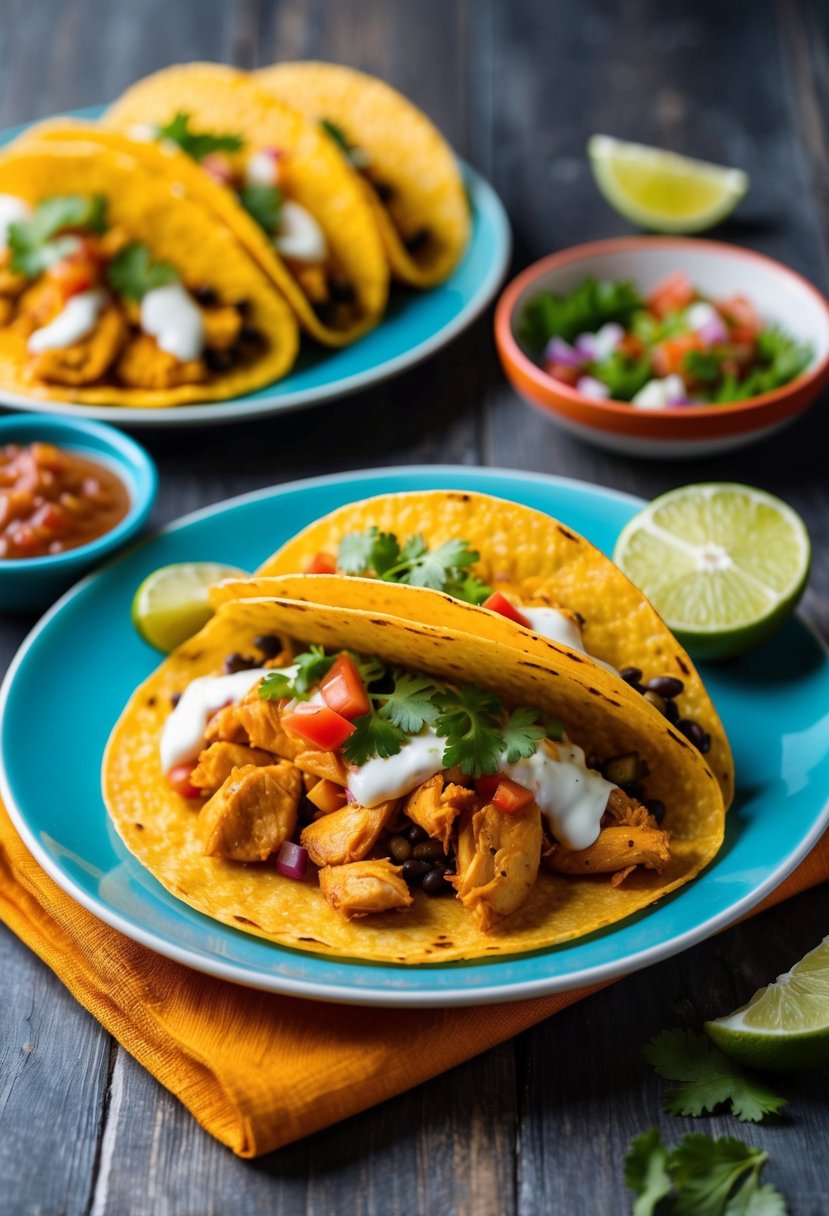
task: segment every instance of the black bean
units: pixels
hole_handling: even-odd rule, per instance
[[[248,317],[250,313],[251,307],[250,301],[247,299],[236,300],[234,306],[237,312],[243,319]]]
[[[673,700],[667,700],[665,704],[665,708],[664,712],[667,719],[673,723],[677,722],[679,715],[679,711],[675,701]]]
[[[703,737],[703,739],[699,747],[700,753],[706,754],[710,750],[711,740],[710,734],[706,732]]]
[[[206,286],[199,286],[194,289],[192,294],[198,303],[205,307],[216,307],[221,303],[218,295],[214,289]]]
[[[703,729],[696,721],[685,718],[680,718],[676,724],[681,733],[696,747],[702,752],[705,748],[706,735]]]
[[[227,655],[224,662],[224,673],[229,674],[258,667],[259,661],[256,657],[248,656],[236,652]]]
[[[261,332],[255,327],[248,325],[244,325],[241,329],[239,335],[240,341],[248,345],[258,347],[264,345],[264,338]]]
[[[634,666],[624,666],[619,672],[622,679],[626,682],[634,684],[638,683],[641,679],[643,673],[640,669]]]
[[[594,752],[589,752],[586,758],[586,767],[593,770],[600,770],[602,766],[601,758]]]
[[[644,790],[642,784],[638,781],[632,781],[620,786],[628,796],[638,801],[641,801]]]
[[[389,851],[394,861],[398,864],[402,864],[408,861],[412,855],[412,848],[411,844],[404,836],[396,835],[391,838],[389,842]]]
[[[406,830],[405,834],[410,842],[415,845],[428,839],[428,833],[421,827],[417,824],[413,824]]]
[[[679,679],[672,676],[659,676],[651,678],[647,683],[647,688],[667,699],[671,699],[680,695],[684,689],[684,683]]]
[[[437,868],[431,870],[422,880],[422,888],[425,893],[433,896],[447,894],[451,893],[453,889],[444,877],[442,869]]]
[[[409,253],[416,253],[421,251],[430,239],[430,232],[428,228],[424,226],[419,228],[404,240],[404,245]]]
[[[420,885],[424,878],[433,868],[428,862],[412,858],[404,863],[402,867],[402,876],[405,882],[410,886],[415,886]]]
[[[273,659],[282,651],[283,647],[282,640],[276,635],[269,634],[267,635],[259,635],[254,639],[253,644],[262,654],[267,659]]]
[[[217,350],[208,348],[205,352],[204,359],[209,370],[218,373],[222,373],[230,370],[234,363],[234,357],[231,351],[225,350]]]
[[[438,840],[429,839],[415,845],[413,851],[413,856],[418,859],[435,860],[442,858],[444,854],[442,846]]]
[[[340,279],[332,278],[329,282],[329,290],[332,300],[339,303],[353,303],[356,297],[355,290],[352,284]]]
[[[664,714],[666,703],[665,699],[658,693],[647,688],[643,694],[644,699],[654,706],[660,713]]]
[[[393,187],[383,182],[373,182],[374,189],[381,202],[388,203],[394,196],[395,192]]]
[[[654,818],[658,824],[661,824],[666,814],[666,808],[664,802],[658,799],[646,800],[644,804],[645,807]]]

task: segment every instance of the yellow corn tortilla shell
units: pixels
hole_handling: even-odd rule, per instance
[[[288,946],[325,954],[403,964],[503,956],[548,947],[603,928],[641,909],[693,878],[715,856],[723,838],[724,810],[719,787],[697,751],[664,720],[658,724],[643,703],[624,710],[580,672],[570,675],[557,663],[545,664],[493,641],[434,626],[402,622],[384,614],[321,606],[298,601],[249,599],[224,604],[206,627],[170,656],[130,699],[110,738],[103,764],[103,791],[109,814],[129,850],[171,893],[203,913],[236,928]],[[542,871],[526,905],[490,934],[482,934],[456,898],[432,899],[417,891],[412,909],[347,922],[326,903],[313,872],[302,883],[277,875],[272,862],[245,866],[204,855],[196,832],[197,812],[169,788],[159,761],[159,737],[172,700],[194,677],[218,671],[227,652],[249,650],[256,635],[275,632],[334,648],[350,648],[447,679],[473,679],[498,691],[507,703],[532,705],[562,717],[575,741],[606,755],[637,749],[650,766],[649,793],[664,800],[668,808],[665,825],[671,832],[671,861],[664,874],[636,873],[616,889],[604,878],[571,878]]]
[[[449,145],[428,117],[403,95],[382,80],[341,65],[313,61],[276,64],[253,73],[256,82],[270,93],[316,120],[328,119],[342,129],[349,143],[365,151],[378,180],[391,186],[395,194],[386,205],[366,180],[364,188],[374,207],[394,277],[412,287],[427,288],[445,280],[459,262],[468,242],[470,230],[469,207],[457,162]],[[399,231],[412,235],[424,226],[434,237],[419,255],[408,252]]]
[[[130,238],[148,245],[154,260],[171,262],[188,287],[210,286],[224,302],[249,300],[251,324],[261,331],[267,343],[262,354],[248,364],[218,375],[208,383],[184,385],[168,389],[143,389],[109,385],[75,386],[32,382],[26,375],[26,339],[8,329],[0,330],[0,383],[5,389],[43,400],[69,400],[83,403],[154,408],[232,398],[252,391],[281,378],[290,370],[298,349],[298,328],[290,309],[229,231],[216,223],[196,201],[179,196],[172,180],[154,178],[131,156],[109,152],[90,142],[42,142],[28,140],[0,155],[0,192],[15,195],[34,204],[50,196],[66,194],[103,195],[107,200],[107,225],[124,227]]]
[[[670,674],[682,679],[685,688],[678,703],[684,716],[697,720],[712,739],[706,758],[722,788],[726,807],[731,806],[734,790],[734,765],[725,730],[693,662],[648,600],[607,556],[568,526],[542,512],[493,496],[471,492],[442,490],[383,495],[349,504],[307,526],[262,564],[258,577],[303,572],[316,552],[325,551],[335,555],[342,537],[374,525],[403,539],[420,532],[431,549],[449,540],[463,538],[481,557],[472,570],[496,589],[500,582],[518,585],[525,600],[546,592],[558,605],[585,616],[584,640],[589,653],[619,669],[629,664],[643,669],[644,678]],[[375,590],[357,605],[440,625],[446,612],[441,599],[421,599],[420,589],[402,588],[403,598],[391,585],[376,581]],[[509,623],[501,615],[481,608],[466,613],[468,631],[499,639]],[[522,628],[522,645],[531,654],[550,644]],[[602,670],[601,679],[621,683]],[[657,718],[663,717],[655,708],[647,706]]]
[[[110,107],[101,120],[101,127],[122,137],[145,124],[166,124],[180,111],[188,113],[194,132],[240,135],[245,141],[244,156],[264,147],[275,147],[287,153],[290,179],[289,197],[310,211],[321,226],[337,266],[354,289],[363,313],[359,321],[345,330],[324,324],[263,230],[238,202],[233,192],[214,181],[196,162],[176,148],[162,149],[152,142],[129,141],[135,154],[156,172],[172,172],[222,223],[227,224],[289,302],[305,332],[328,346],[345,346],[376,325],[384,312],[388,294],[388,268],[376,222],[359,181],[348,167],[331,139],[313,122],[257,86],[250,77],[224,64],[193,63],[167,68],[137,82]]]

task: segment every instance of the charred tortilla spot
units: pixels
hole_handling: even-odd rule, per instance
[[[579,538],[567,529],[558,523],[557,528],[560,533],[568,539],[574,542],[578,543]]]
[[[242,915],[238,914],[233,914],[233,918],[240,923],[248,925],[257,928],[261,927],[254,921]]]
[[[318,939],[314,937],[306,936],[301,936],[296,939],[302,942],[308,942],[318,944],[324,944]]]
[[[450,948],[452,944],[451,941],[435,941],[432,945],[436,948]]]
[[[150,696],[146,701],[147,706],[151,708],[156,705],[156,696]]]
[[[690,669],[688,665],[684,660],[682,656],[678,655],[676,657],[677,664],[682,672],[686,675],[690,675]]]
[[[139,831],[143,831],[144,830],[144,826],[143,824],[139,822],[135,822],[134,825],[135,829]]]

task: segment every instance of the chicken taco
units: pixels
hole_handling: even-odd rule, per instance
[[[290,370],[298,349],[298,329],[290,309],[228,230],[219,226],[197,202],[175,195],[167,183],[146,173],[132,157],[114,154],[86,142],[41,143],[29,140],[0,155],[0,384],[7,390],[45,399],[141,407],[160,407],[234,397],[279,379]]]
[[[262,88],[320,123],[361,178],[376,215],[394,278],[413,287],[427,288],[445,280],[459,262],[471,233],[469,206],[457,161],[445,139],[426,115],[386,82],[342,65],[318,62],[285,62],[258,70],[253,77]]]
[[[639,693],[653,713],[666,717],[704,754],[722,788],[726,806],[733,800],[734,765],[724,728],[694,664],[647,599],[607,556],[568,526],[539,511],[488,495],[462,491],[430,491],[385,495],[351,503],[308,525],[263,564],[252,584],[216,588],[216,600],[269,593],[260,579],[298,572],[319,576],[349,574],[358,582],[370,577],[375,585],[341,590],[338,579],[317,578],[301,592],[301,598],[374,609],[410,620],[441,624],[522,647],[528,654],[547,654],[550,642],[583,660],[589,657],[602,667],[595,679],[616,688],[616,696]],[[282,594],[300,597],[300,587],[282,588]],[[514,642],[514,627],[519,626],[521,640]]]
[[[640,698],[623,704],[597,686],[589,669],[553,648],[544,663],[495,641],[428,624],[416,625],[377,613],[291,599],[249,599],[226,602],[203,630],[172,654],[134,694],[111,735],[104,761],[102,786],[109,813],[128,848],[168,890],[199,911],[252,934],[305,950],[405,964],[505,955],[551,946],[616,922],[692,879],[715,855],[723,839],[724,811],[721,790],[699,752],[665,719],[657,719]]]
[[[103,116],[97,137],[117,148],[131,148],[154,173],[172,176],[230,229],[288,300],[304,331],[329,347],[348,344],[379,322],[388,293],[388,268],[376,222],[361,186],[327,135],[313,122],[257,86],[249,76],[221,64],[193,63],[165,69],[134,84]],[[53,138],[60,138],[60,127],[53,126]]]

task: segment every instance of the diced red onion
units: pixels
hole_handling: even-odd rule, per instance
[[[593,399],[600,400],[607,399],[610,395],[610,391],[607,385],[592,376],[583,376],[576,382],[575,389],[583,395]]]
[[[607,358],[615,349],[619,342],[624,336],[624,328],[616,322],[606,322],[595,335],[594,341],[595,359],[600,360]]]
[[[306,871],[309,857],[308,852],[305,848],[292,842],[287,841],[282,844],[277,855],[276,864],[276,869],[279,874],[294,879],[301,879]]]
[[[547,343],[543,356],[545,363],[558,363],[566,366],[579,368],[585,358],[569,344],[559,337],[554,337]]]
[[[358,800],[349,789],[346,788],[345,793],[347,803],[354,805],[358,804]]]
[[[684,383],[679,375],[672,375],[665,378],[662,382],[664,386],[666,394],[666,404],[672,406],[688,404],[688,400],[687,391]]]
[[[597,346],[595,334],[585,332],[577,336],[574,343],[575,347],[583,357],[590,361],[594,361],[597,356]]]
[[[716,314],[697,328],[696,332],[701,340],[707,345],[717,345],[726,342],[728,337],[728,330],[719,314]]]

